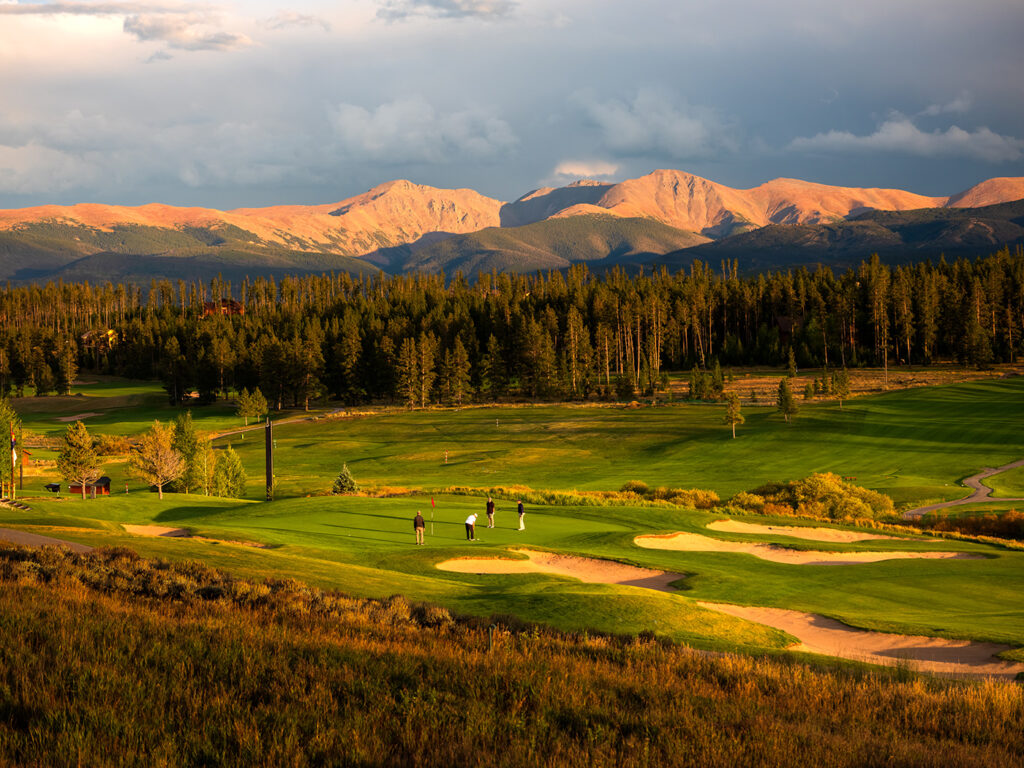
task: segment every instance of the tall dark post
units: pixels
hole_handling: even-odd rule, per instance
[[[265,446],[266,468],[266,495],[267,501],[273,501],[273,441],[272,422],[268,416],[265,429]]]

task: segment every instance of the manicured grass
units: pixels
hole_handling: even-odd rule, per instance
[[[998,474],[986,479],[985,482],[989,487],[993,488],[993,497],[1014,498],[1024,498],[1024,466]]]
[[[952,540],[929,542],[909,539],[841,544],[796,541],[777,536],[751,537],[706,531],[705,524],[719,515],[674,509],[639,507],[528,507],[526,532],[517,531],[511,503],[498,500],[497,529],[487,530],[481,513],[477,542],[466,542],[463,521],[471,511],[482,512],[483,498],[438,495],[426,547],[414,547],[411,520],[418,509],[430,520],[429,496],[386,498],[313,497],[266,503],[243,503],[169,494],[163,502],[146,493],[98,500],[35,503],[32,523],[52,527],[38,529],[53,536],[80,514],[93,521],[90,530],[72,532],[66,537],[85,542],[126,544],[148,555],[199,559],[249,575],[291,576],[367,597],[399,593],[475,614],[512,614],[567,629],[593,628],[618,632],[653,631],[703,647],[785,644],[748,623],[745,631],[696,609],[691,599],[793,608],[829,615],[861,627],[1024,644],[1024,617],[1015,607],[1024,588],[1024,552]],[[478,575],[441,572],[433,566],[443,559],[467,556],[509,556],[504,551],[521,545],[615,560],[687,574],[681,584],[683,597],[653,594],[638,588],[581,584],[572,579],[543,575]],[[637,547],[632,540],[638,533],[691,531],[726,539],[768,541],[796,548],[841,551],[890,550],[979,552],[988,558],[968,561],[918,560],[827,567],[777,564],[742,554],[664,552]],[[268,543],[272,550],[188,540],[130,537],[115,530],[119,521],[189,528],[203,537]],[[0,523],[17,518],[15,513],[5,514]]]
[[[153,421],[172,422],[183,409],[169,405],[166,393],[158,382],[129,380],[115,377],[85,375],[81,384],[72,387],[72,395],[34,397],[30,388],[26,397],[12,399],[12,403],[22,419],[25,431],[49,437],[61,436],[69,423],[60,419],[87,414],[95,414],[82,419],[90,432],[123,435],[137,434],[149,428]],[[236,405],[225,401],[219,401],[209,405],[195,405],[190,407],[197,430],[207,433],[243,428],[243,420],[236,415]],[[307,415],[304,411],[295,413],[299,416]]]
[[[794,479],[825,470],[856,479],[857,484],[890,494],[899,506],[954,499],[967,494],[958,481],[985,466],[997,466],[1024,456],[1024,433],[1017,427],[1024,416],[1024,381],[1004,380],[901,391],[847,401],[842,411],[835,402],[806,405],[794,423],[786,424],[770,407],[743,407],[747,420],[733,441],[722,422],[723,406],[679,404],[640,408],[561,407],[479,408],[430,411],[283,425],[275,429],[277,445],[275,469],[282,495],[302,495],[327,490],[344,461],[361,482],[418,488],[485,487],[520,484],[537,488],[615,490],[634,478],[655,486],[709,488],[725,497],[767,482]],[[229,440],[242,456],[257,496],[263,468],[263,436],[251,433],[244,441]]]
[[[526,532],[515,531],[514,502],[498,499],[498,530],[487,530],[481,513],[478,543],[466,543],[463,522],[470,511],[483,512],[484,497],[434,494],[437,507],[427,547],[414,548],[411,519],[418,508],[431,517],[430,493],[390,498],[305,496],[325,491],[345,461],[360,482],[423,489],[521,484],[542,489],[616,489],[633,478],[657,486],[710,488],[724,496],[765,483],[829,470],[913,504],[965,495],[957,481],[984,466],[997,466],[1024,456],[1024,437],[1017,428],[1024,413],[1024,382],[1011,379],[896,392],[849,401],[843,410],[831,403],[806,406],[795,424],[786,424],[768,408],[745,408],[748,421],[731,440],[719,405],[671,404],[655,408],[517,407],[440,410],[277,425],[275,430],[278,502],[262,503],[263,440],[260,431],[217,441],[238,449],[251,476],[248,502],[170,494],[162,501],[134,486],[126,496],[118,473],[112,498],[33,501],[31,517],[3,512],[0,522],[89,543],[128,545],[147,555],[198,559],[250,576],[287,576],[365,596],[404,594],[475,614],[513,614],[565,628],[634,632],[648,629],[704,647],[778,647],[786,643],[781,634],[697,609],[690,598],[799,609],[826,614],[858,626],[1024,644],[1024,617],[1015,607],[1024,588],[1024,553],[964,542],[876,541],[853,544],[818,544],[775,537],[759,538],[797,548],[853,551],[895,549],[978,551],[991,557],[972,561],[910,560],[832,567],[783,565],[740,554],[663,552],[635,547],[633,537],[641,533],[703,530],[713,514],[657,507],[528,507]],[[433,565],[450,557],[499,554],[517,545],[612,559],[686,574],[682,597],[542,575],[483,576],[440,572]],[[265,543],[269,549],[210,541],[130,537],[120,530],[121,522],[186,527],[205,538]],[[107,465],[112,478],[124,465]],[[745,538],[716,532],[718,538]]]

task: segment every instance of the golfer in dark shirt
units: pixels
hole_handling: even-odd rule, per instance
[[[517,508],[518,514],[519,526],[518,530],[525,530],[525,524],[524,520],[525,514],[524,506],[521,500],[519,500]]]
[[[489,496],[486,506],[486,511],[488,522],[488,528],[494,528],[494,519],[495,505],[492,499]]]
[[[420,511],[418,511],[414,519],[414,529],[416,537],[416,545],[424,545],[425,521]]]

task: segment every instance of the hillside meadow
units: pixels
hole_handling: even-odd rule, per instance
[[[646,636],[626,637],[589,632],[564,633],[506,620],[479,622],[399,598],[365,601],[322,592],[293,581],[250,583],[198,565],[178,566],[116,550],[81,555],[0,547],[0,765],[345,765],[588,766],[819,765],[1012,766],[1024,763],[1020,721],[1024,713],[1022,688],[1009,683],[962,684],[917,677],[904,670],[869,671],[849,665],[826,669],[793,661],[703,654]]]
[[[900,533],[897,540],[829,544],[710,531],[704,527],[724,513],[626,500],[604,507],[572,493],[577,490],[616,490],[628,481],[715,491],[721,498],[771,482],[828,470],[890,495],[904,507],[965,495],[958,479],[1024,455],[1024,441],[1014,426],[1024,401],[1024,379],[1008,378],[885,393],[846,401],[806,404],[793,424],[787,424],[769,407],[744,407],[748,419],[732,440],[719,405],[674,403],[652,406],[516,406],[354,414],[299,413],[275,427],[276,501],[264,502],[262,429],[218,439],[216,446],[230,444],[243,456],[249,475],[247,498],[236,500],[170,493],[162,502],[125,475],[124,459],[107,461],[115,495],[95,500],[36,495],[30,513],[3,510],[0,523],[92,545],[128,546],[147,556],[202,561],[251,578],[288,577],[367,598],[401,594],[415,600],[429,600],[470,615],[510,614],[570,631],[650,632],[695,646],[777,652],[793,641],[784,633],[701,608],[700,600],[795,609],[832,616],[856,627],[1024,645],[1024,622],[1013,608],[1024,585],[1023,553],[993,545],[956,540],[924,541]],[[679,574],[676,594],[543,574],[478,575],[442,572],[435,565],[445,559],[474,556],[509,557],[516,546],[617,561]],[[77,407],[94,432],[132,434],[150,418],[174,416],[153,388],[133,382],[100,381],[69,398],[37,398],[26,415],[26,428],[54,438]],[[636,535],[688,532],[726,541],[760,541],[794,550],[952,552],[981,555],[973,560],[895,560],[831,567],[789,565],[738,553],[650,550],[635,545]],[[343,461],[364,485],[390,487],[369,497],[325,496]],[[192,411],[200,430],[216,433],[241,427],[226,404]],[[487,488],[513,486],[497,495],[497,529],[485,530],[482,515]],[[411,519],[418,509],[429,519],[428,547],[412,547]],[[123,525],[158,526],[191,534],[191,538],[131,535]],[[514,499],[518,485],[527,499],[527,530],[515,531]],[[472,511],[481,515],[477,542],[466,542],[463,522]],[[551,504],[534,503],[550,490],[564,493]],[[53,476],[45,468],[28,481],[39,486]]]

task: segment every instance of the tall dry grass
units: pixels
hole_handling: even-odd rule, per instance
[[[402,599],[354,600],[287,581],[241,581],[203,566],[146,561],[119,550],[87,555],[5,548],[0,549],[0,765],[291,765],[557,766],[854,765],[987,766],[1024,764],[1024,695],[1014,684],[959,684],[900,673],[821,669],[790,661],[706,655],[649,636],[637,638],[562,633],[508,622],[452,618],[442,609],[410,605]]]

